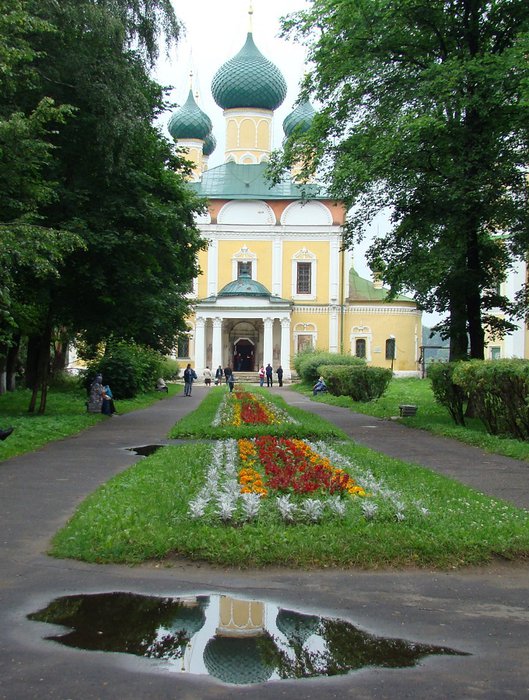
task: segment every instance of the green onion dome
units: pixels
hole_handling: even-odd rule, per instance
[[[257,281],[251,278],[247,272],[241,272],[241,273],[237,280],[234,280],[225,285],[218,293],[218,297],[237,296],[242,296],[265,297],[269,298],[271,294],[266,287]]]
[[[191,89],[190,89],[188,97],[184,105],[170,117],[168,128],[171,135],[175,140],[188,138],[205,140],[212,130],[212,124],[211,120],[197,105]]]
[[[203,156],[210,156],[214,151],[216,147],[217,143],[213,133],[211,133],[206,136],[203,147]]]
[[[257,108],[273,110],[280,106],[284,100],[287,92],[287,87],[284,77],[276,65],[264,57],[254,43],[252,33],[249,31],[245,44],[238,54],[222,65],[213,77],[211,89],[213,97],[218,105],[224,109],[241,108]]]
[[[283,121],[283,130],[287,138],[296,130],[299,132],[304,133],[309,129],[315,114],[315,110],[307,99],[305,101],[299,104]]]

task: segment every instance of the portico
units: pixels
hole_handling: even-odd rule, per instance
[[[262,285],[245,274],[241,274],[237,280],[226,285],[217,296],[212,296],[198,302],[195,308],[195,330],[194,337],[196,370],[200,372],[206,366],[213,367],[230,365],[236,371],[257,371],[261,365],[270,363],[274,367],[283,366],[285,380],[291,377],[290,359],[291,355],[291,317],[292,303],[288,300],[274,296]]]

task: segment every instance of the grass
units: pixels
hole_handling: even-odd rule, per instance
[[[334,447],[363,468],[368,467],[374,476],[410,502],[418,498],[429,510],[427,517],[410,512],[402,523],[387,514],[367,521],[354,503],[344,520],[333,515],[316,524],[284,524],[270,499],[255,522],[235,526],[209,520],[191,519],[188,512],[189,503],[202,487],[215,445],[204,443],[163,448],[103,485],[83,503],[69,523],[55,536],[50,553],[55,556],[102,563],[131,563],[182,556],[223,566],[254,567],[281,565],[292,567],[358,567],[369,568],[413,566],[446,568],[485,563],[496,555],[510,559],[526,557],[529,553],[529,514],[501,501],[490,498],[456,482],[422,468],[386,457],[348,441],[335,441]]]
[[[343,431],[317,416],[312,415],[294,407],[288,406],[281,397],[272,394],[256,387],[252,387],[251,392],[262,396],[295,419],[296,423],[283,423],[275,425],[267,425],[215,426],[210,425],[215,417],[217,410],[227,391],[226,387],[215,387],[210,391],[197,409],[180,420],[170,432],[170,438],[191,438],[214,439],[250,437],[258,435],[270,435],[286,437],[313,438],[332,437],[345,438]]]
[[[466,419],[466,427],[456,426],[445,408],[435,402],[429,381],[413,378],[392,379],[386,393],[379,399],[366,403],[356,402],[348,397],[326,394],[314,397],[315,401],[348,408],[355,412],[373,416],[384,419],[399,416],[399,404],[415,404],[419,407],[416,416],[402,419],[403,423],[411,427],[426,430],[435,434],[455,439],[480,448],[485,451],[510,457],[515,459],[529,461],[529,443],[505,437],[489,435],[479,419]],[[292,386],[295,390],[308,395],[313,394],[310,387],[299,384]]]
[[[106,416],[87,413],[85,405],[86,393],[73,385],[49,390],[45,415],[31,414],[27,412],[31,394],[29,390],[22,389],[0,395],[0,425],[3,429],[12,425],[15,429],[12,435],[4,441],[0,442],[0,461],[25,453],[35,451],[47,443],[74,435],[102,420],[109,420]],[[120,414],[147,407],[158,400],[166,398],[168,394],[157,392],[149,392],[133,399],[116,401],[116,408]],[[169,397],[180,389],[174,385],[169,385]]]

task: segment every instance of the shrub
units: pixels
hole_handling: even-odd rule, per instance
[[[104,384],[109,384],[116,399],[134,398],[138,393],[146,392],[153,389],[158,377],[162,376],[162,370],[163,362],[160,354],[151,349],[129,343],[119,342],[108,346],[104,355],[90,363],[83,379],[84,386],[88,389],[96,374],[102,374]]]
[[[393,375],[391,369],[370,366],[356,363],[347,366],[341,365],[323,365],[319,368],[330,392],[334,395],[343,395],[351,397],[354,401],[367,402],[379,398],[386,390]]]
[[[468,394],[464,389],[454,382],[453,375],[457,366],[464,363],[458,362],[450,362],[448,363],[433,363],[428,366],[427,375],[431,381],[433,394],[437,403],[447,408],[456,425],[465,426],[464,414],[465,410],[465,405],[468,399]]]
[[[180,366],[177,360],[165,356],[162,360],[161,372],[160,376],[167,380],[176,380],[179,376],[180,370]]]
[[[310,384],[314,384],[322,373],[321,368],[326,365],[366,366],[364,359],[342,354],[320,351],[304,352],[295,358],[294,363],[296,370],[303,382]],[[298,357],[299,361],[296,364]]]
[[[497,360],[491,361],[473,360],[468,362],[460,363],[454,369],[453,380],[470,398],[475,416],[481,420],[490,434],[497,435],[505,435],[518,439],[525,440],[529,438],[529,362],[522,360]]]

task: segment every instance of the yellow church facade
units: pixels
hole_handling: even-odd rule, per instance
[[[186,148],[194,166],[191,187],[208,201],[207,211],[196,221],[208,246],[199,255],[200,274],[195,281],[192,297],[194,313],[189,319],[189,335],[179,344],[178,359],[183,366],[189,361],[200,374],[204,369],[229,366],[236,372],[254,372],[265,365],[282,366],[285,379],[291,378],[293,356],[308,348],[364,357],[369,364],[392,368],[397,375],[417,374],[422,332],[421,313],[413,299],[403,296],[386,302],[386,292],[378,281],[361,278],[354,269],[352,252],[342,248],[345,208],[315,185],[300,186],[293,176],[273,185],[266,177],[267,161],[272,148],[271,133],[273,114],[286,95],[286,84],[278,68],[261,54],[250,31],[240,52],[217,70],[212,82],[212,94],[225,116],[226,144],[223,164],[208,170],[208,158],[214,146],[210,120],[198,106],[191,91],[185,105],[172,116],[168,129],[179,146]],[[292,129],[307,128],[314,113],[310,104],[301,104],[282,123],[287,136]]]

